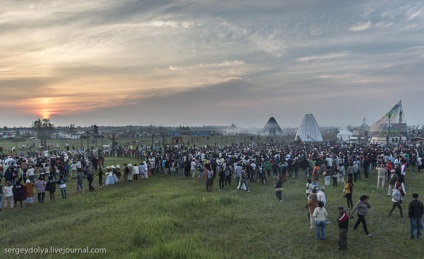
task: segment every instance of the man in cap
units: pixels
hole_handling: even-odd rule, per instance
[[[338,218],[339,236],[339,250],[347,250],[348,243],[347,240],[348,229],[349,221],[349,216],[344,207],[342,206],[338,206],[339,215]]]

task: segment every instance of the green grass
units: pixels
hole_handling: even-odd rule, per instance
[[[314,241],[314,231],[310,229],[304,206],[306,202],[304,179],[290,179],[284,186],[283,196],[284,202],[280,204],[274,194],[272,181],[265,186],[255,183],[251,184],[251,192],[237,191],[234,184],[219,192],[217,179],[214,184],[214,192],[207,193],[203,182],[199,182],[195,179],[175,176],[156,175],[146,180],[136,181],[128,183],[123,182],[83,195],[76,195],[75,179],[68,184],[68,199],[64,200],[60,197],[60,192],[56,191],[56,202],[50,202],[47,196],[45,204],[38,204],[0,211],[1,258],[11,257],[3,252],[5,248],[53,247],[58,248],[107,248],[106,258],[376,258],[422,258],[422,242],[409,240],[409,221],[407,217],[407,205],[413,192],[422,192],[421,184],[424,174],[408,172],[406,183],[407,197],[404,203],[405,218],[401,219],[397,210],[390,219],[387,216],[391,206],[390,198],[386,197],[387,189],[376,189],[376,174],[374,171],[370,179],[363,179],[355,185],[353,197],[355,203],[361,194],[369,194],[371,207],[367,217],[368,229],[375,236],[371,238],[366,237],[361,227],[353,231],[354,220],[350,222],[349,237],[349,250],[344,253],[337,250],[338,229],[336,222],[338,205],[345,205],[341,184],[337,187],[327,186],[327,208],[332,224],[327,225],[327,241]],[[66,254],[64,258],[104,258],[105,254],[79,254]],[[138,161],[122,158],[106,159],[106,165]],[[40,258],[40,254],[30,254],[28,258]],[[59,254],[48,254],[48,258],[56,258]],[[85,188],[88,189],[88,183],[84,182]]]

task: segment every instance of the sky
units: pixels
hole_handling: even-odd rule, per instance
[[[424,40],[424,1],[394,0],[365,0],[351,1],[329,0],[233,0],[229,1],[207,0],[58,0],[54,1],[14,0],[2,0],[0,7],[0,127],[29,126],[38,118],[48,118],[55,126],[126,125],[186,126],[219,125],[224,126],[234,124],[240,127],[263,127],[270,117],[274,117],[281,127],[299,127],[305,114],[312,113],[320,126],[334,126],[361,125],[365,117],[368,126],[377,121],[401,99],[406,121],[410,125],[423,124]]]

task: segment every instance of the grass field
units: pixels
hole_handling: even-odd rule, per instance
[[[407,217],[401,219],[396,210],[391,218],[386,217],[391,207],[390,198],[386,197],[387,188],[377,190],[375,172],[370,179],[363,179],[356,184],[353,195],[355,203],[361,194],[369,194],[371,207],[367,217],[368,229],[375,236],[371,238],[366,237],[361,227],[353,231],[354,221],[350,221],[349,238],[349,249],[346,253],[338,251],[338,230],[336,222],[338,204],[345,205],[345,201],[342,197],[342,186],[327,188],[327,208],[331,222],[327,227],[327,241],[314,241],[314,230],[309,229],[309,224],[304,206],[306,202],[304,179],[290,179],[284,186],[283,196],[284,202],[280,204],[274,194],[272,181],[264,186],[257,183],[251,183],[251,193],[236,190],[234,185],[219,192],[216,179],[213,192],[207,194],[203,181],[199,182],[195,179],[176,176],[156,175],[148,179],[127,183],[123,182],[77,196],[75,179],[68,183],[68,199],[63,200],[58,189],[55,202],[50,202],[47,196],[45,203],[0,211],[1,250],[0,258],[10,258],[5,249],[12,248],[49,248],[60,249],[89,248],[106,248],[106,254],[88,254],[84,253],[66,254],[66,258],[336,258],[422,258],[422,242],[409,240],[409,221]],[[406,182],[407,198],[404,204],[404,214],[407,215],[407,205],[413,192],[418,192],[422,198],[422,186],[423,174],[409,172]],[[122,164],[126,162],[138,163],[140,161],[121,158],[106,159],[106,164]],[[41,254],[28,254],[28,258],[41,258]],[[46,257],[57,258],[59,253],[50,253]],[[84,182],[85,188],[88,189],[88,183]]]

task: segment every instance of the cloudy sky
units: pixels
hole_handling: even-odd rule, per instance
[[[282,127],[298,127],[306,113],[313,113],[320,126],[361,125],[364,116],[370,126],[402,99],[406,123],[411,124],[424,124],[423,110],[424,54],[424,1],[390,0],[341,1],[337,0],[233,0],[229,1],[207,0],[61,0],[52,1],[2,0],[0,7],[0,126],[29,126],[38,118],[48,117],[56,126],[122,125],[229,125],[262,127],[272,115]]]

